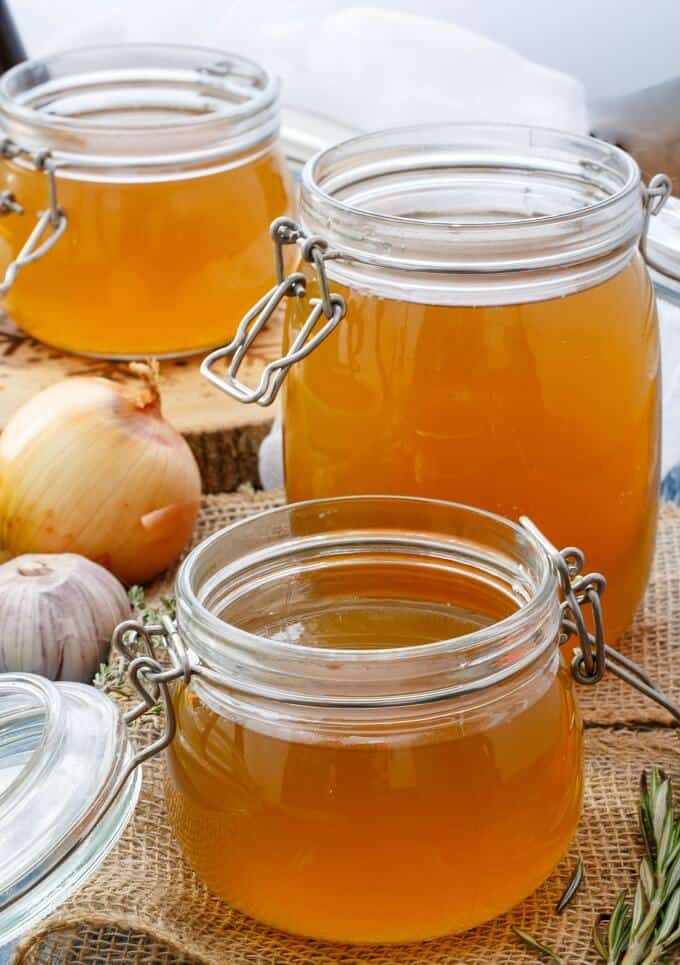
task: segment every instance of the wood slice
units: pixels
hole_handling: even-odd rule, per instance
[[[257,457],[260,444],[269,430],[276,406],[265,408],[255,405],[243,405],[210,385],[199,373],[201,357],[194,357],[161,362],[161,390],[164,417],[185,436],[197,459],[206,493],[231,491],[244,483],[259,484]],[[16,409],[44,388],[65,378],[84,375],[104,376],[123,383],[130,378],[127,363],[77,357],[44,345],[22,332],[8,318],[0,318],[0,432]],[[256,384],[265,364],[280,355],[280,320],[274,320],[251,349],[241,369],[241,376],[247,384]]]

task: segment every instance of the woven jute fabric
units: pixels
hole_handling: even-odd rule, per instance
[[[19,946],[14,961],[23,965],[150,963],[173,965],[177,962],[240,965],[346,965],[350,963],[413,965],[420,962],[477,965],[536,962],[536,954],[524,948],[510,929],[514,922],[556,949],[567,964],[596,962],[590,946],[590,930],[597,912],[611,910],[621,889],[631,890],[641,852],[636,813],[639,775],[644,764],[657,763],[680,780],[680,738],[670,729],[656,729],[645,733],[591,729],[586,732],[586,796],[580,829],[568,856],[548,882],[510,914],[464,935],[416,945],[397,947],[353,947],[307,941],[272,930],[238,913],[212,895],[193,874],[172,836],[165,809],[163,763],[159,760],[146,765],[142,795],[130,827],[96,875],[53,916]],[[552,910],[579,856],[584,860],[586,875],[584,887],[561,917]],[[141,739],[149,740],[149,723],[141,727]]]
[[[243,916],[211,894],[186,863],[168,825],[164,794],[164,765],[160,758],[146,763],[140,800],[129,828],[93,877],[67,902],[20,943],[13,958],[16,965],[124,965],[179,965],[349,965],[353,963],[411,965],[418,963],[484,965],[536,963],[537,955],[520,943],[511,928],[516,924],[556,950],[568,965],[596,962],[589,935],[597,913],[611,910],[621,890],[633,890],[641,849],[636,814],[640,771],[653,764],[662,766],[680,785],[680,738],[664,713],[658,713],[643,698],[617,680],[579,691],[586,721],[586,775],[584,813],[572,849],[548,882],[509,914],[464,935],[421,944],[398,947],[343,946],[309,941],[280,933]],[[673,641],[680,641],[680,512],[668,506],[662,510],[656,564],[650,589],[625,647],[674,698],[679,699],[671,660]],[[246,493],[206,499],[196,533],[197,540],[232,521],[281,503],[280,493]],[[586,876],[582,889],[561,917],[553,909],[579,857],[584,861]],[[149,743],[162,725],[159,717],[145,717],[133,725],[135,741]],[[157,590],[165,591],[173,580],[171,576]]]

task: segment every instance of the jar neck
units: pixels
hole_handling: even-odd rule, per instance
[[[226,528],[197,547],[184,562],[176,583],[180,633],[200,662],[202,679],[238,693],[285,703],[345,707],[399,707],[433,703],[482,691],[491,692],[556,656],[560,616],[555,574],[547,556],[528,534],[507,520],[464,506],[422,499],[369,496],[313,501],[280,508]],[[364,588],[355,595],[361,607],[368,600],[389,606],[400,593],[406,610],[433,602],[423,598],[422,586],[437,588],[433,595],[451,607],[473,598],[481,612],[501,609],[509,615],[453,638],[395,646],[322,646],[309,639],[296,643],[259,635],[243,627],[249,613],[280,616],[283,609],[309,603],[328,609],[341,606],[336,597],[319,596],[319,587],[348,584]]]
[[[605,142],[558,132],[519,126],[489,125],[430,125],[361,136],[327,150],[308,163],[303,173],[300,204],[301,221],[306,233],[323,236],[334,253],[327,263],[328,276],[355,289],[382,296],[423,303],[470,305],[516,303],[556,297],[598,284],[622,269],[638,244],[643,222],[643,193],[638,166],[628,154]]]
[[[27,152],[49,151],[56,168],[66,171],[180,172],[186,169],[224,165],[262,150],[276,135],[279,123],[279,83],[264,70],[247,59],[219,51],[168,45],[129,44],[111,47],[95,47],[69,51],[27,61],[8,71],[0,81],[0,116],[4,135]]]

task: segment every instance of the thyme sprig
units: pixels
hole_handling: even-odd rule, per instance
[[[606,935],[602,934],[601,927],[608,916],[599,916],[593,931],[593,942],[602,960],[611,965],[650,965],[663,961],[672,950],[680,945],[680,822],[674,808],[671,779],[655,767],[649,774],[643,773],[641,780],[639,812],[639,823],[645,847],[645,854],[640,864],[638,881],[632,906],[628,902],[625,892],[620,896],[608,922]]]
[[[135,697],[135,692],[127,678],[127,664],[119,655],[112,653],[108,662],[102,662],[92,684],[105,692],[122,697]],[[159,624],[162,616],[167,615],[174,621],[176,613],[175,598],[168,596],[161,596],[157,606],[147,606],[144,588],[140,586],[132,586],[128,592],[128,596],[133,607],[135,615],[144,625]],[[126,640],[133,653],[143,653],[143,643],[130,633]],[[161,708],[155,707],[150,711],[157,714]]]

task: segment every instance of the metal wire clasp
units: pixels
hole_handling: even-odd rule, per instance
[[[181,678],[188,683],[192,672],[190,659],[172,620],[165,614],[158,625],[144,624],[135,620],[124,621],[115,628],[111,645],[127,661],[129,678],[141,701],[123,715],[126,724],[131,723],[160,704],[164,710],[165,726],[163,734],[149,746],[137,751],[119,781],[121,788],[131,773],[143,762],[166,748],[173,740],[176,730],[176,718],[168,684]],[[156,641],[161,641],[170,662],[170,667],[164,667],[155,650]],[[136,656],[127,640],[131,635],[142,642],[145,653]]]
[[[648,185],[643,185],[643,195],[644,217],[640,241],[640,251],[648,266],[659,273],[680,282],[680,273],[675,272],[667,265],[661,265],[650,253],[648,247],[648,235],[651,217],[658,215],[666,203],[672,192],[672,182],[670,177],[663,173],[658,173],[651,178]]]
[[[16,257],[8,265],[0,285],[0,298],[8,293],[22,268],[40,258],[50,250],[62,236],[67,226],[67,216],[58,203],[55,168],[48,151],[30,152],[7,139],[0,143],[0,156],[7,159],[21,158],[36,170],[46,174],[48,180],[49,206],[46,210],[38,214],[37,222]],[[5,191],[0,194],[0,215],[16,214],[23,215],[24,209],[11,192]]]
[[[309,237],[294,220],[283,217],[275,220],[269,229],[273,243],[277,283],[253,307],[240,322],[235,337],[229,344],[210,353],[202,362],[201,373],[214,385],[243,403],[255,403],[267,407],[274,401],[290,367],[311,353],[336,327],[345,315],[346,305],[341,295],[330,292],[324,262],[334,256],[324,239],[315,236]],[[283,250],[285,245],[298,244],[302,259],[314,266],[320,297],[310,299],[311,311],[293,340],[286,354],[266,365],[256,388],[250,388],[238,379],[238,372],[250,347],[284,299],[288,297],[302,298],[306,293],[307,278],[301,271],[285,275]],[[225,377],[221,377],[214,369],[215,363],[228,356],[232,357]],[[316,328],[323,317],[326,322],[318,329]]]
[[[676,720],[680,721],[680,708],[664,692],[660,690],[639,665],[606,643],[603,622],[601,599],[606,587],[606,580],[602,574],[593,572],[581,575],[585,560],[583,552],[574,546],[558,551],[536,525],[527,517],[521,517],[519,523],[541,546],[551,560],[559,580],[562,597],[561,608],[560,643],[564,644],[574,637],[578,639],[579,646],[575,648],[571,664],[572,675],[578,683],[588,685],[597,684],[607,669],[667,710]],[[583,607],[589,607],[592,613],[593,633],[588,630]]]

